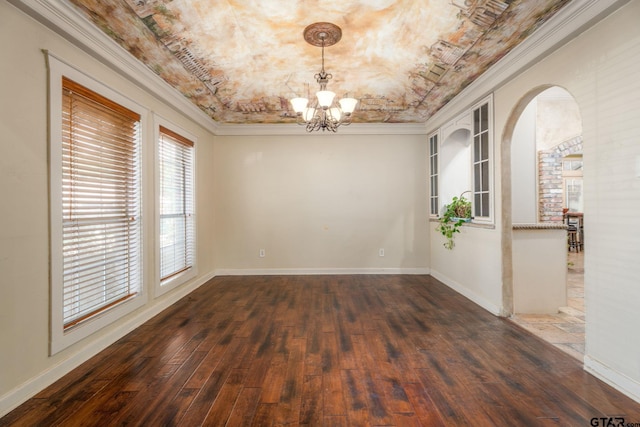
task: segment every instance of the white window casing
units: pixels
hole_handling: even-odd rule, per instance
[[[90,335],[144,305],[146,298],[143,285],[143,234],[141,165],[142,159],[142,134],[146,117],[146,110],[127,98],[82,73],[48,53],[49,75],[50,128],[49,159],[50,163],[51,297],[50,352],[54,354]]]

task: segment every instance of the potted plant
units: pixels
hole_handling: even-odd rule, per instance
[[[459,227],[465,222],[469,222],[471,219],[471,202],[462,195],[470,191],[468,191],[462,193],[459,198],[454,196],[451,203],[444,206],[444,210],[442,215],[439,219],[439,224],[435,230],[438,231],[446,238],[446,242],[443,244],[445,248],[451,250],[454,246],[454,234],[460,232]]]

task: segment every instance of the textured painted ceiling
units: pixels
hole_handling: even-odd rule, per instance
[[[570,0],[325,0],[321,2],[308,0],[71,0],[91,21],[133,55],[219,123],[286,123],[296,121],[288,99],[313,93],[319,88],[314,78],[321,65],[321,48],[305,43],[303,29],[314,22],[332,22],[342,28],[342,41],[325,49],[325,70],[333,75],[327,87],[340,97],[349,96],[359,99],[353,121],[364,123],[420,123],[426,120],[497,61],[526,38]]]

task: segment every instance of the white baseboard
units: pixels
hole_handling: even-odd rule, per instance
[[[588,372],[626,395],[640,404],[640,383],[617,371],[586,355],[584,358],[584,369]]]
[[[89,343],[72,354],[68,358],[49,368],[15,388],[0,397],[0,417],[5,415],[33,396],[53,383],[116,341],[161,312],[215,276],[212,272],[183,287],[177,289],[172,293],[161,303],[153,305],[147,308],[143,308],[127,321],[92,342],[90,337],[86,339]]]
[[[430,269],[426,268],[316,268],[318,269],[310,268],[283,268],[279,269],[219,269],[215,271],[215,276],[262,275],[357,275],[380,274],[396,274],[419,275],[426,275],[430,274]]]
[[[483,297],[478,295],[466,287],[456,281],[437,271],[431,270],[431,275],[438,280],[447,286],[469,299],[491,313],[497,316],[500,316],[502,312],[500,307],[494,304]]]

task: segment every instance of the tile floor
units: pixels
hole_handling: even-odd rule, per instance
[[[553,315],[543,314],[515,314],[510,318],[514,322],[581,361],[583,360],[585,345],[585,320],[584,297],[584,252],[568,252],[568,273],[567,277],[568,295],[568,306],[559,308],[559,313]]]

